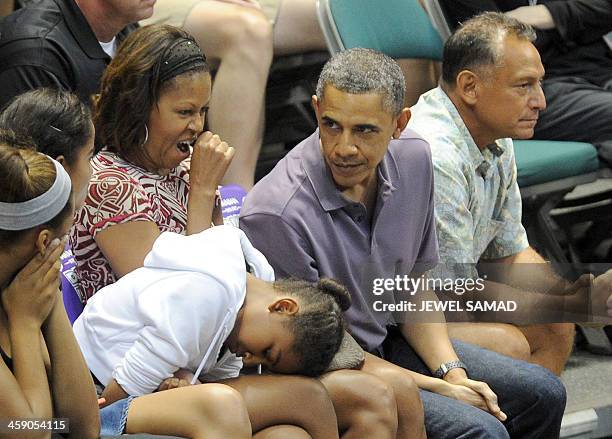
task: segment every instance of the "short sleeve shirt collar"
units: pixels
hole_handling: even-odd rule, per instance
[[[433,92],[448,112],[457,128],[461,137],[467,146],[469,153],[469,159],[474,170],[485,178],[491,177],[490,176],[494,158],[501,156],[504,152],[504,147],[498,140],[487,146],[487,148],[481,151],[475,143],[472,136],[453,103],[446,93],[439,87],[433,91]]]

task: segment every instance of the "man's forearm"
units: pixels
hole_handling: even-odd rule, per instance
[[[544,5],[535,5],[533,6],[524,6],[507,12],[506,14],[526,24],[542,30],[555,29],[555,22],[548,8]]]
[[[101,396],[105,399],[105,405],[109,405],[116,401],[123,399],[128,397],[129,395],[117,382],[115,379],[111,379],[111,381],[107,385],[104,390]]]
[[[443,363],[459,359],[450,341],[448,334],[446,323],[419,323],[417,324],[406,324],[400,325],[400,331],[408,343],[425,363],[430,371],[434,371]]]
[[[551,265],[532,248],[528,247],[520,252],[510,256],[494,260],[482,261],[479,265],[479,276],[484,279],[484,290],[477,292],[473,291],[468,299],[476,301],[515,301],[518,309],[506,312],[498,310],[491,313],[481,315],[483,321],[494,321],[510,323],[541,323],[555,321],[563,321],[565,311],[577,315],[586,314],[588,310],[588,298],[589,290],[588,279],[573,283],[562,278],[554,272]]]
[[[481,261],[478,268],[481,277],[486,275],[486,279],[491,281],[500,283],[511,286],[519,290],[555,294],[559,294],[572,283],[565,280],[554,272],[551,265],[540,255],[530,247],[529,247],[518,253],[504,258],[492,260]]]

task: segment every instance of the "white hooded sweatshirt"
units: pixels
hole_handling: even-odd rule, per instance
[[[266,281],[274,281],[274,272],[263,255],[253,247],[241,230],[231,226],[217,226],[195,235],[185,236],[168,232],[162,233],[145,259],[144,266],[130,273],[96,293],[88,302],[83,312],[73,325],[74,332],[90,369],[102,384],[107,384],[113,377],[128,394],[136,396],[151,393],[167,378],[180,368],[188,369],[203,381],[213,381],[237,376],[243,362],[228,351],[218,359],[223,344],[235,324],[236,316],[244,301],[246,290],[246,259],[254,275]]]

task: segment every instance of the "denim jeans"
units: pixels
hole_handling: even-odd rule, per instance
[[[118,401],[100,410],[101,428],[101,439],[119,439],[123,438],[138,439],[181,439],[177,437],[163,436],[144,434],[125,435],[123,434],[127,420],[128,409],[134,397],[129,397]]]
[[[508,418],[505,422],[501,422],[487,412],[456,400],[427,391],[420,391],[425,413],[425,424],[428,437],[439,439],[505,438],[536,439],[553,439],[559,437],[562,417],[565,409],[566,397],[565,388],[559,379],[545,368],[525,362],[513,359],[470,344],[454,340],[453,345],[459,357],[467,365],[469,378],[487,383],[497,395],[499,405]],[[397,330],[392,329],[383,345],[384,358],[397,365],[425,375],[431,375],[430,371]]]
[[[129,406],[134,397],[129,397],[124,399],[116,401],[100,410],[101,435],[119,435],[123,433],[126,425]]]

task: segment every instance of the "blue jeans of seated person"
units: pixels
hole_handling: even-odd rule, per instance
[[[543,367],[507,357],[461,341],[453,340],[453,346],[459,357],[467,365],[469,378],[487,383],[497,395],[499,405],[509,418],[503,423],[483,410],[450,398],[427,391],[420,391],[425,413],[425,424],[428,437],[435,438],[461,439],[492,438],[550,439],[559,438],[562,417],[565,409],[566,397],[565,389],[559,378]],[[384,358],[397,365],[425,375],[431,375],[430,371],[396,329],[392,329],[383,345]]]
[[[163,436],[145,434],[123,435],[127,421],[127,418],[129,407],[134,397],[129,397],[115,402],[107,406],[100,410],[101,430],[101,435],[100,439],[118,439],[122,438],[137,439],[182,439],[177,437]]]

